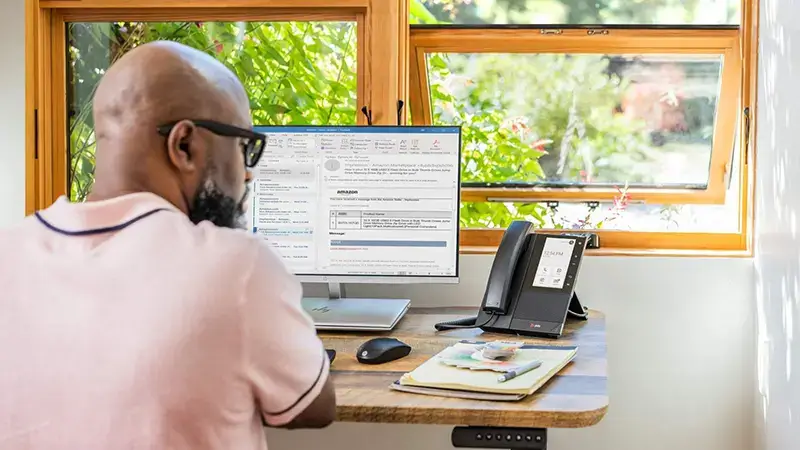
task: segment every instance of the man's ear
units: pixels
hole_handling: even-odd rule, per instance
[[[196,126],[193,122],[187,120],[183,120],[174,125],[170,133],[167,137],[167,151],[169,159],[179,172],[194,172],[199,170],[198,163],[202,161],[203,143]]]

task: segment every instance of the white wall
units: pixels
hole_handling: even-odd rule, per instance
[[[792,450],[800,448],[800,424],[793,419],[800,414],[800,346],[793,338],[800,330],[800,237],[798,233],[798,214],[800,210],[800,153],[798,149],[800,134],[796,131],[800,120],[800,46],[800,5],[797,1],[779,0],[762,0],[759,85],[757,174],[756,271],[755,284],[758,311],[757,332],[758,365],[757,438],[758,448],[773,450]]]
[[[586,305],[607,312],[611,408],[604,422],[592,429],[555,431],[551,441],[553,450],[583,449],[606,450],[750,450],[753,437],[753,327],[751,302],[753,286],[751,261],[744,259],[588,258],[577,288]],[[23,0],[1,0],[0,5],[0,35],[7,44],[0,87],[0,137],[0,192],[4,203],[0,207],[0,226],[22,217],[24,202],[24,113]],[[331,450],[356,449],[355,439],[368,441],[363,448],[436,450],[449,448],[449,428],[434,426],[338,424],[319,432],[270,432],[271,450],[325,448]],[[376,287],[360,286],[351,289],[350,294],[410,296],[417,305],[478,305],[492,257],[466,255],[462,260],[462,283],[457,286]]]
[[[0,42],[6,43],[3,52],[3,67],[0,71],[0,141],[0,228],[20,218],[25,213],[25,163],[24,159],[25,97],[25,77],[24,14],[25,0],[0,0]]]
[[[752,446],[754,379],[753,374],[752,261],[747,259],[639,258],[587,258],[576,288],[584,304],[607,313],[608,336],[610,409],[605,419],[598,427],[582,430],[556,430],[551,434],[553,450],[589,449],[604,450],[750,450]],[[351,442],[355,437],[366,438],[370,449],[379,444],[382,450],[407,449],[449,449],[449,428],[433,426],[339,424],[320,432],[271,432],[271,450],[287,450],[298,448],[357,449]],[[417,305],[479,305],[492,257],[468,255],[462,258],[463,282],[458,286],[375,287],[350,286],[349,295],[375,295],[410,296]]]
[[[605,420],[594,428],[578,430],[554,430],[551,435],[551,448],[555,450],[589,449],[606,450],[673,450],[751,450],[756,439],[755,406],[755,327],[752,291],[754,284],[753,261],[748,259],[638,258],[614,258],[596,257],[587,259],[578,284],[578,292],[585,305],[606,312],[608,328],[610,408]],[[337,424],[329,429],[315,432],[270,431],[270,448],[274,450],[301,448],[355,449],[354,439],[361,439],[382,450],[450,448],[449,437],[450,427],[433,426]],[[492,257],[467,255],[462,257],[462,282],[457,286],[349,286],[348,294],[356,296],[383,296],[411,298],[417,306],[479,305]],[[783,0],[763,0],[800,12],[800,3]],[[310,295],[322,295],[318,287],[308,286]],[[791,13],[784,23],[799,23]],[[793,450],[800,448],[800,438],[796,438]],[[798,276],[793,276],[794,288],[798,290]],[[800,105],[795,97],[784,101]],[[794,257],[794,267],[800,266],[800,259]],[[794,405],[800,408],[797,394]],[[800,152],[794,158],[800,163]]]

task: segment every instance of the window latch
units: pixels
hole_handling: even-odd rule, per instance
[[[750,127],[751,123],[750,108],[745,106],[743,113],[744,123],[743,149],[744,147],[744,164],[749,164],[749,154],[751,138]]]

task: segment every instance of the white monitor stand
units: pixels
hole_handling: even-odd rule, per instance
[[[302,307],[312,318],[317,330],[372,331],[391,331],[409,309],[410,299],[366,298],[349,298],[345,296],[344,287],[341,283],[328,283],[329,291],[329,297],[311,298],[302,298]]]

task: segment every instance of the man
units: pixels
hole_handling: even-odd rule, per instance
[[[112,66],[98,86],[94,103],[94,118],[97,141],[96,182],[87,203],[71,204],[64,198],[15,227],[0,232],[0,449],[266,449],[262,420],[271,427],[316,428],[331,424],[335,414],[335,395],[328,376],[329,362],[311,321],[300,307],[301,287],[271,250],[257,237],[234,228],[243,216],[251,167],[257,163],[265,139],[252,132],[247,94],[234,75],[209,55],[178,44],[159,41],[136,48]]]

